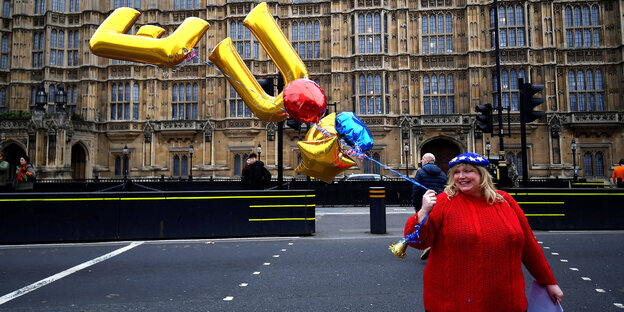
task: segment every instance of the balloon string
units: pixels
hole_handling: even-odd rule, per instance
[[[350,154],[355,156],[361,159],[366,158],[376,163],[401,177],[406,180],[419,187],[429,190],[429,188],[398,172],[374,159],[358,150],[360,148],[355,148],[351,146],[345,141],[341,138],[338,138],[342,144],[350,148],[352,150],[345,154]],[[275,103],[269,99],[249,88],[242,83],[233,78],[222,71],[212,63],[204,60],[196,53],[190,53],[187,56],[188,59],[196,58],[213,68],[225,76],[236,82],[250,91],[257,94],[261,97],[266,99],[266,100],[284,111],[286,115],[288,115],[287,111],[283,108],[280,107]],[[314,123],[314,125],[324,136],[331,138],[335,137],[325,129],[321,127],[319,123]]]

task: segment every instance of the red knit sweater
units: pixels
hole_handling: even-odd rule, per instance
[[[420,244],[409,245],[421,249],[431,246],[431,252],[424,273],[424,301],[425,309],[430,312],[447,311],[526,311],[527,305],[522,267],[522,263],[540,284],[557,284],[541,249],[535,238],[523,212],[515,200],[508,194],[502,191],[498,191],[507,201],[489,206],[483,197],[477,197],[461,194],[449,199],[445,192],[437,196],[437,202],[420,232]],[[408,219],[405,229],[405,235],[412,233],[417,222],[417,215]]]

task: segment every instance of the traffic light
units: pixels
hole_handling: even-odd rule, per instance
[[[301,122],[298,121],[294,119],[287,119],[286,124],[289,127],[297,131],[300,131],[301,129]]]
[[[263,89],[268,95],[273,96],[274,96],[274,86],[275,86],[273,78],[268,78],[264,79],[258,79],[258,82]]]
[[[478,105],[475,107],[476,111],[481,114],[477,118],[479,128],[485,133],[493,133],[493,125],[492,112],[493,108],[491,104],[485,104],[483,105]]]
[[[530,83],[523,83],[521,91],[521,100],[523,120],[526,123],[532,122],[544,116],[546,112],[542,111],[537,111],[533,110],[538,106],[544,102],[544,97],[534,97],[536,93],[540,92],[544,89],[544,85],[534,85]]]

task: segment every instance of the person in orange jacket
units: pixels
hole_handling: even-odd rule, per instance
[[[620,159],[619,164],[619,166],[615,168],[612,175],[612,179],[613,183],[618,185],[618,187],[624,187],[624,159]]]

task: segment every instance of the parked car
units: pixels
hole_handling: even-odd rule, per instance
[[[351,174],[346,176],[341,180],[344,181],[385,181],[386,177],[379,174]]]

